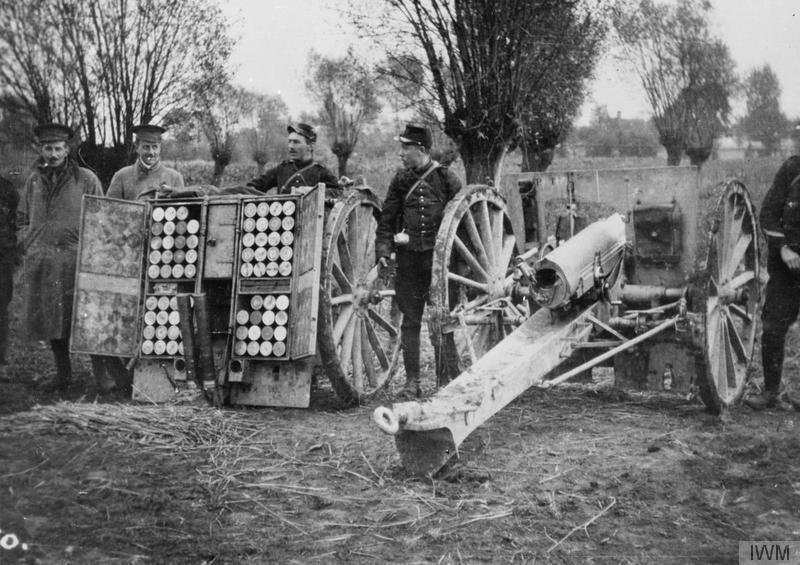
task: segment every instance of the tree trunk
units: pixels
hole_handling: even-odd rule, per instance
[[[693,166],[701,167],[709,158],[712,152],[712,146],[707,146],[703,147],[690,147],[685,150]]]
[[[667,151],[667,166],[676,166],[680,165],[683,149],[682,144],[670,144],[668,145],[664,145]]]
[[[230,162],[232,157],[232,151],[223,148],[215,150],[212,150],[212,157],[214,161],[214,168],[211,183],[214,186],[219,187],[225,170],[227,166]]]
[[[351,153],[341,153],[336,155],[338,164],[338,177],[346,176],[347,172],[347,164]]]
[[[494,181],[497,164],[501,160],[505,153],[505,147],[479,138],[469,138],[465,137],[462,140],[459,150],[465,168],[466,180],[466,184],[487,184]]]

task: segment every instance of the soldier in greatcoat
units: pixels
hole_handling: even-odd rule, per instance
[[[177,171],[164,165],[160,158],[162,143],[162,136],[167,130],[161,126],[150,124],[142,124],[133,128],[137,158],[136,163],[122,168],[113,175],[107,194],[108,197],[129,200],[135,200],[141,197],[165,197],[174,191],[178,191],[184,188],[184,180],[182,175]]]

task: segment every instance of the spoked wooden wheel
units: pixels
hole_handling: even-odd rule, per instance
[[[380,282],[375,264],[374,247],[375,230],[381,206],[377,198],[370,191],[356,190],[344,199],[337,202],[330,212],[326,221],[323,245],[318,342],[326,373],[337,395],[346,403],[356,403],[367,398],[385,386],[393,376],[399,356],[400,316],[393,304],[394,290],[384,287]]]
[[[463,368],[477,360],[524,320],[528,312],[524,304],[514,304],[510,297],[516,241],[504,201],[500,195],[490,187],[477,185],[463,190],[447,205],[437,238],[433,256],[431,295],[432,310],[431,323],[432,337],[441,344],[440,360],[437,369],[441,383],[458,374],[457,362]]]
[[[717,412],[729,407],[741,398],[745,387],[748,369],[753,356],[761,294],[758,227],[749,195],[745,187],[737,181],[728,181],[718,204],[710,233],[707,268],[709,277],[705,305],[705,370],[700,379],[700,395],[710,410]]]

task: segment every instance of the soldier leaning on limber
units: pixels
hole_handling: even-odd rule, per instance
[[[101,183],[93,172],[80,166],[69,157],[69,141],[73,135],[72,130],[64,125],[50,123],[37,126],[34,130],[38,145],[40,156],[24,186],[17,216],[20,245],[24,251],[23,271],[24,321],[28,341],[48,340],[53,350],[56,368],[55,387],[62,392],[69,386],[71,378],[69,347],[81,204],[83,194],[102,196]],[[114,385],[108,379],[101,358],[91,357],[97,387],[100,392],[108,392]]]
[[[420,337],[422,316],[429,297],[433,251],[437,233],[442,220],[445,206],[461,188],[462,183],[452,171],[431,159],[432,135],[426,127],[408,124],[399,139],[401,144],[400,157],[405,168],[397,173],[390,183],[376,231],[375,251],[377,261],[382,269],[387,268],[390,255],[395,252],[397,264],[395,287],[398,306],[403,314],[401,329],[401,344],[406,374],[406,385],[402,392],[403,396],[420,397]],[[441,362],[440,346],[434,342],[437,364]]]
[[[298,123],[287,126],[288,159],[269,169],[262,175],[247,184],[264,193],[276,188],[276,194],[290,194],[299,187],[311,187],[323,182],[326,186],[326,195],[331,198],[340,195],[339,183],[334,174],[321,164],[313,160],[314,145],[317,138],[315,131],[310,125],[303,123]]]
[[[768,270],[769,276],[762,316],[762,362],[764,378],[764,395],[748,398],[746,403],[754,409],[775,408],[779,409],[800,408],[800,402],[789,397],[788,393],[780,395],[785,342],[788,329],[797,318],[800,307],[800,156],[793,156],[786,160],[779,169],[764,199],[759,219],[768,242]]]

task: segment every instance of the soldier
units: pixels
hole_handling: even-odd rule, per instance
[[[376,258],[381,269],[387,269],[391,253],[395,251],[397,266],[395,285],[397,303],[403,314],[401,329],[401,344],[406,374],[406,382],[402,395],[420,397],[420,332],[425,303],[428,299],[432,265],[433,249],[445,206],[461,188],[462,183],[450,169],[439,164],[430,157],[432,138],[430,131],[425,127],[408,124],[399,139],[401,144],[400,155],[404,168],[395,175],[390,184],[376,231]],[[438,346],[434,344],[439,362],[440,352]]]
[[[313,160],[314,145],[317,138],[315,131],[310,125],[303,123],[298,123],[287,126],[289,159],[268,170],[261,176],[251,181],[248,185],[266,193],[272,189],[277,189],[276,194],[290,194],[298,187],[312,187],[320,183],[325,183],[327,196],[333,197],[339,194],[338,182],[334,174],[321,164]]]
[[[147,195],[154,196],[154,191],[161,197],[168,196],[172,191],[184,188],[184,179],[179,172],[162,164],[160,158],[162,142],[162,136],[166,131],[163,127],[149,124],[143,124],[132,128],[135,135],[135,149],[137,156],[136,164],[124,167],[115,173],[111,181],[108,191],[107,196],[127,200],[133,200]]]
[[[37,126],[34,130],[38,145],[40,157],[24,186],[17,216],[20,244],[25,251],[23,265],[25,330],[29,341],[49,340],[55,357],[57,390],[63,391],[68,387],[71,377],[69,346],[81,204],[83,194],[102,195],[101,183],[94,173],[70,159],[68,142],[73,135],[72,130],[65,125],[50,123]],[[106,372],[92,358],[98,389],[106,393],[113,385],[102,380]]]
[[[7,362],[6,358],[9,320],[8,315],[8,307],[11,301],[13,293],[13,274],[19,259],[16,234],[16,217],[19,200],[19,196],[13,184],[5,178],[0,177],[0,371]]]
[[[768,270],[769,276],[762,316],[762,362],[764,378],[764,391],[761,396],[748,398],[746,404],[757,410],[766,408],[789,409],[793,406],[800,410],[800,403],[786,395],[786,401],[780,393],[785,341],[788,328],[796,320],[800,303],[800,156],[793,156],[783,163],[764,199],[759,219],[768,242]]]

